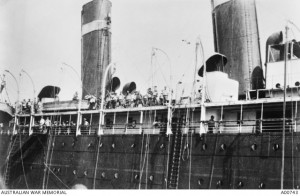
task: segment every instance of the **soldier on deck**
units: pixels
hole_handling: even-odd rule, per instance
[[[153,100],[153,93],[151,88],[148,88],[147,93],[149,106],[155,105],[152,103],[154,103]]]
[[[73,100],[76,101],[74,100],[79,100],[78,92],[76,91],[73,96],[73,97],[72,101]]]
[[[25,99],[23,99],[22,104],[22,113],[25,113],[27,109],[26,104],[27,106],[27,103]]]
[[[39,122],[39,128],[41,132],[42,132],[45,125],[45,120],[42,116]]]
[[[166,85],[162,91],[163,98],[163,102],[165,105],[168,99],[168,95],[167,88]]]
[[[120,107],[123,107],[121,108],[125,107],[125,98],[123,94],[122,93],[121,91],[118,97],[119,103],[120,103]]]
[[[126,98],[126,106],[124,107],[129,107],[131,104],[131,97],[132,95],[128,92],[130,91],[127,91]]]
[[[32,105],[31,101],[29,98],[26,104],[28,114],[29,113],[31,113]]]
[[[49,117],[47,117],[45,123],[47,133],[50,129],[51,125],[51,119],[50,121]],[[45,132],[44,131],[44,133],[45,133]]]
[[[133,92],[131,96],[131,102],[130,107],[136,107],[137,106],[136,103],[137,98],[136,93],[137,92]]]
[[[158,105],[158,93],[157,86],[154,86],[153,93],[153,99],[154,105]]]
[[[213,133],[214,127],[215,129],[215,124],[214,117],[212,114],[211,117],[209,121],[208,122],[208,133]]]

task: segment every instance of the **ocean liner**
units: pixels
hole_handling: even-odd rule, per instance
[[[15,110],[11,107],[1,103],[0,163],[1,174],[8,189],[64,189],[77,188],[100,189],[297,189],[300,185],[300,167],[299,103],[300,50],[299,43],[289,36],[288,29],[272,34],[266,41],[266,51],[265,69],[262,67],[255,0],[234,0],[212,1],[212,13],[215,53],[202,63],[195,72],[195,76],[202,78],[201,86],[193,85],[196,93],[188,97],[174,98],[174,91],[166,86],[159,94],[156,86],[149,88],[146,95],[139,94],[135,81],[125,84],[119,95],[115,93],[121,85],[120,79],[114,75],[114,65],[111,61],[111,19],[110,15],[111,3],[107,0],[93,0],[82,7],[82,61],[81,66],[82,94],[74,96],[73,101],[59,101],[55,98],[61,89],[56,86],[45,86],[38,95],[39,103],[16,105]],[[204,51],[200,40],[196,44],[197,54]],[[160,49],[153,49],[154,56]]]

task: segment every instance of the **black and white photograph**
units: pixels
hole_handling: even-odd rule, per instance
[[[170,190],[194,190],[193,194],[209,194],[219,190],[255,190],[254,194],[264,194],[261,189],[274,191],[278,194],[297,195],[300,187],[300,0],[0,0],[0,189],[1,195],[41,194],[46,195],[68,195],[73,190],[98,190],[91,195],[99,195],[101,190]]]

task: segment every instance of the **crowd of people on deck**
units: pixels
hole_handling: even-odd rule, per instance
[[[42,100],[38,100],[38,102],[35,98],[35,100],[28,99],[27,102],[24,98],[22,102],[16,102],[15,105],[16,113],[21,114],[39,113],[43,111],[42,110],[43,105],[41,101]]]
[[[107,92],[105,97],[104,104],[104,109],[127,108],[139,107],[160,106],[164,106],[168,105],[170,100],[172,105],[179,104],[181,103],[181,100],[176,100],[174,97],[173,92],[170,93],[166,86],[159,94],[156,85],[153,89],[148,87],[146,94],[139,93],[141,92],[136,90],[123,92],[122,91],[118,94],[115,92]],[[35,100],[27,99],[29,100],[23,99],[23,102],[16,102],[16,112],[19,114],[27,114],[40,113],[42,112],[43,104],[41,100],[33,99]],[[88,95],[83,98],[88,101],[90,110],[95,109],[100,109],[101,102],[101,98],[92,95]],[[200,103],[201,90],[198,91],[195,97],[194,103]],[[75,93],[72,100],[80,100],[77,91]],[[192,101],[190,97],[186,97],[188,104]],[[169,96],[172,98],[169,100]]]
[[[75,131],[76,130],[76,126],[77,124],[71,120],[69,121],[65,120],[57,121],[51,121],[50,117],[45,117],[47,118],[41,117],[39,121],[36,121],[34,125],[35,129],[45,134],[51,129],[57,130],[58,131],[58,135],[61,131],[64,131],[69,134],[71,131]],[[82,131],[87,130],[89,129],[90,124],[86,118],[83,118],[82,122],[79,127],[80,127]]]
[[[140,107],[145,107],[149,106],[166,105],[168,102],[168,92],[166,87],[162,90],[160,94],[158,92],[157,87],[154,87],[154,89],[149,88],[147,89],[147,93],[143,95],[138,91],[127,92],[123,94],[122,91],[118,96],[117,93],[113,92],[108,93],[105,100],[105,105],[107,109],[115,108],[119,108]]]
[[[118,95],[116,92],[107,92],[105,99],[104,106],[105,109],[126,108],[140,107],[159,106],[164,106],[168,105],[169,101],[169,96],[171,96],[171,103],[172,105],[179,104],[181,100],[176,100],[173,96],[172,98],[172,93],[170,94],[166,87],[159,93],[156,86],[155,85],[152,91],[152,88],[148,88],[146,94],[141,94],[140,91],[135,91],[135,90],[131,92],[128,91],[124,93],[122,92],[121,91]],[[86,99],[88,100],[90,105],[89,109],[99,109],[100,107],[101,100],[93,96],[90,96]],[[200,103],[201,91],[200,91],[196,94],[194,102],[196,103]],[[191,103],[191,98],[187,96],[187,101]]]

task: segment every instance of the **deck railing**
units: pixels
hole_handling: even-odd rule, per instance
[[[276,119],[253,120],[231,121],[216,121],[212,124],[211,122],[207,121],[203,121],[206,134],[216,133],[251,133],[274,132],[282,132],[283,128],[283,118],[278,118]],[[167,124],[158,122],[154,123],[138,123],[133,122],[129,123],[114,123],[105,124],[100,126],[103,130],[105,135],[106,134],[165,134],[167,129]],[[1,135],[4,134],[42,134],[65,135],[76,135],[76,124],[70,125],[53,125],[49,126],[31,125],[31,131],[29,131],[30,128],[28,124],[26,125],[17,125],[15,133],[13,133],[12,128],[10,127],[1,128],[0,133]],[[200,133],[200,125],[201,121],[194,121],[187,123],[181,123],[173,122],[173,125],[177,125],[183,133]],[[93,124],[91,125],[80,125],[79,128],[82,135],[94,135],[98,132],[99,124]],[[300,124],[300,119],[294,119],[286,118],[285,128],[286,132],[297,132],[297,125]]]

